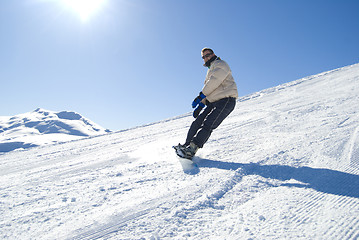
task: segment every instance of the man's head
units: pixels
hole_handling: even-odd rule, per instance
[[[216,60],[217,58],[217,56],[215,55],[213,50],[209,48],[203,48],[201,52],[202,54],[202,58],[204,61],[204,65],[202,65],[209,68],[212,62]]]
[[[205,61],[203,62],[206,62],[214,56],[214,51],[212,49],[208,48],[203,48],[201,52],[202,55],[202,59]]]

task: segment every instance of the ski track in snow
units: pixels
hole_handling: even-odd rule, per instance
[[[359,103],[359,64],[357,64],[301,79],[240,98],[235,110],[212,135],[209,141],[194,160],[199,167],[192,170],[177,158],[171,146],[182,142],[192,121],[191,114],[187,114],[160,122],[119,132],[66,143],[0,154],[0,239],[359,239],[359,113],[357,107]]]

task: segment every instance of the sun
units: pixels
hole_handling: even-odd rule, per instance
[[[77,14],[82,21],[88,21],[104,4],[105,0],[63,0],[63,3],[69,8]]]

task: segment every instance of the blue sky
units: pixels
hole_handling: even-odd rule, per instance
[[[71,7],[66,0],[5,0],[0,2],[0,79],[1,83],[0,116],[8,116],[32,111],[39,107],[55,111],[69,110],[77,112],[106,128],[120,130],[169,118],[191,111],[191,103],[201,90],[206,72],[200,54],[202,47],[212,47],[216,54],[229,63],[238,86],[240,97],[245,95],[297,79],[359,62],[359,1],[335,0],[205,0],[103,0],[102,4],[85,18],[82,11],[86,6]]]

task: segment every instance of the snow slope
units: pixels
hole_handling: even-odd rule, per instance
[[[10,117],[0,117],[0,152],[7,152],[19,149],[23,149],[43,145],[63,142],[80,139],[84,137],[108,133],[110,131],[103,128],[77,113],[68,111],[56,112],[46,110],[39,108],[34,111]]]
[[[239,99],[236,109],[213,134],[208,142],[195,159],[199,168],[187,169],[188,165],[176,157],[170,146],[183,141],[193,117],[189,114],[128,130],[61,144],[38,147],[27,150],[0,154],[0,239],[359,239],[359,64],[357,64],[302,79],[256,93]]]

